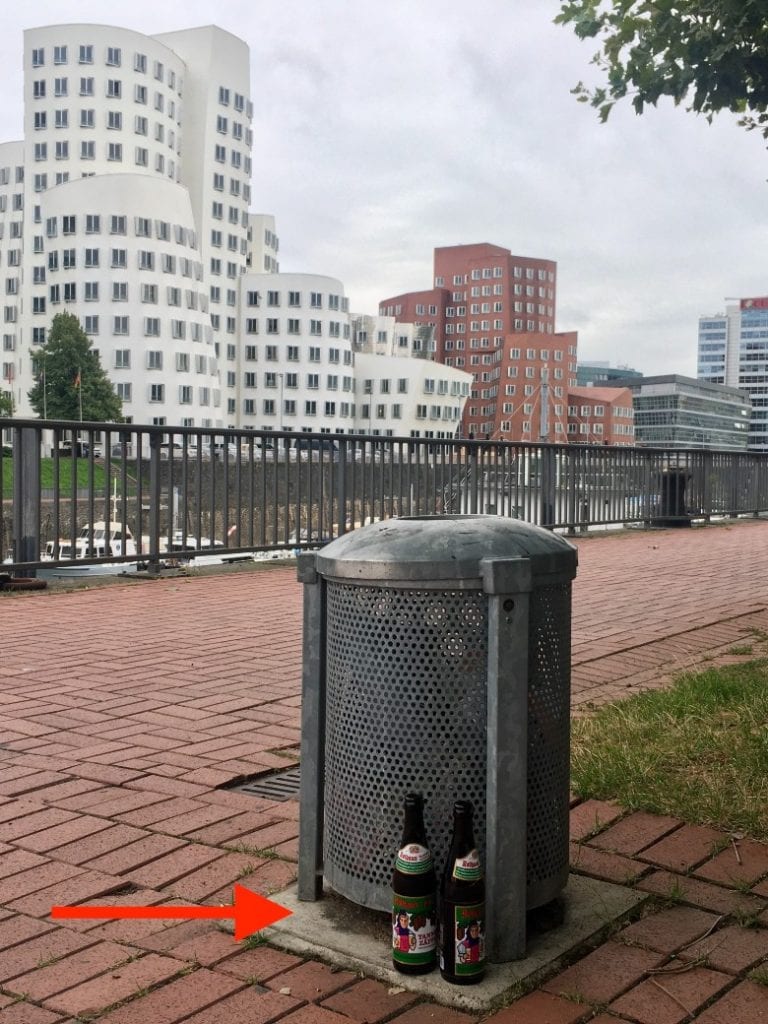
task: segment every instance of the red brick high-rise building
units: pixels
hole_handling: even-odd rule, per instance
[[[473,373],[474,382],[462,425],[464,435],[512,440],[567,441],[568,387],[576,385],[576,333],[555,331],[556,291],[556,262],[513,255],[508,249],[486,243],[435,248],[433,289],[391,297],[380,302],[379,312],[405,322],[431,324],[435,329],[437,360]]]

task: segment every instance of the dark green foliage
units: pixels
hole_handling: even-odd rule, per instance
[[[628,96],[638,114],[664,96],[710,118],[723,109],[742,115],[739,123],[750,130],[757,129],[768,139],[768,0],[581,0],[562,0],[557,22],[572,25],[578,38],[599,40],[600,48],[592,60],[605,74],[605,85],[591,89],[581,83],[573,90],[580,101],[592,104],[604,122],[616,101]]]
[[[68,313],[60,313],[55,316],[46,343],[31,353],[37,372],[37,381],[29,393],[30,403],[39,417],[46,415],[48,419],[79,420],[105,422],[122,420],[122,404],[100,364],[99,356],[93,349],[76,316]]]

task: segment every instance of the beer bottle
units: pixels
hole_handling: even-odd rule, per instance
[[[481,980],[485,970],[485,887],[478,850],[475,845],[472,823],[472,804],[467,801],[457,801],[454,805],[453,832],[449,854],[441,884],[440,929],[440,968],[443,979],[455,984],[471,984]]]
[[[435,968],[437,919],[436,906],[436,878],[431,854],[428,848],[423,821],[423,802],[420,794],[410,794],[405,797],[404,824],[401,846],[397,853],[392,878],[393,903],[392,922],[392,955],[395,969],[403,973],[412,974],[427,973]]]

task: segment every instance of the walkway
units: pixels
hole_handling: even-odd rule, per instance
[[[209,923],[49,921],[51,905],[82,902],[143,904],[229,902],[234,880],[264,894],[278,891],[295,878],[297,805],[215,789],[238,777],[294,763],[298,751],[301,597],[293,568],[266,566],[262,571],[125,583],[65,592],[0,595],[0,1024],[67,1024],[86,1019],[105,1024],[378,1024],[470,1024],[475,1018],[260,944],[238,944]],[[642,813],[625,816],[614,806],[591,801],[572,810],[574,870],[675,898],[677,903],[639,920],[493,1018],[495,1024],[570,1024],[624,1020],[664,1024],[696,1018],[706,1024],[749,1024],[768,1017],[768,851],[748,839],[713,856],[721,835]],[[580,568],[574,591],[573,688],[575,710],[654,684],[678,670],[728,655],[728,649],[768,629],[768,522],[748,522],[687,531],[631,532],[579,540]]]

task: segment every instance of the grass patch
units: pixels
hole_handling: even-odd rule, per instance
[[[768,839],[768,658],[683,675],[668,689],[640,694],[626,700],[600,708],[590,716],[573,721],[572,760],[572,787],[584,798],[613,799],[628,809],[673,815],[691,823],[708,824],[730,831],[743,831],[762,841]]]
[[[59,462],[59,487],[62,495],[70,498],[72,489],[72,466],[71,459],[67,457],[62,457]],[[4,457],[2,468],[2,498],[11,498],[13,491],[13,460],[9,457]],[[80,490],[88,489],[89,483],[89,460],[85,458],[77,458],[75,462],[75,473],[76,487]],[[55,477],[53,459],[45,458],[40,461],[41,489],[53,489]],[[104,464],[94,461],[94,486],[97,492],[104,489],[105,480]]]

